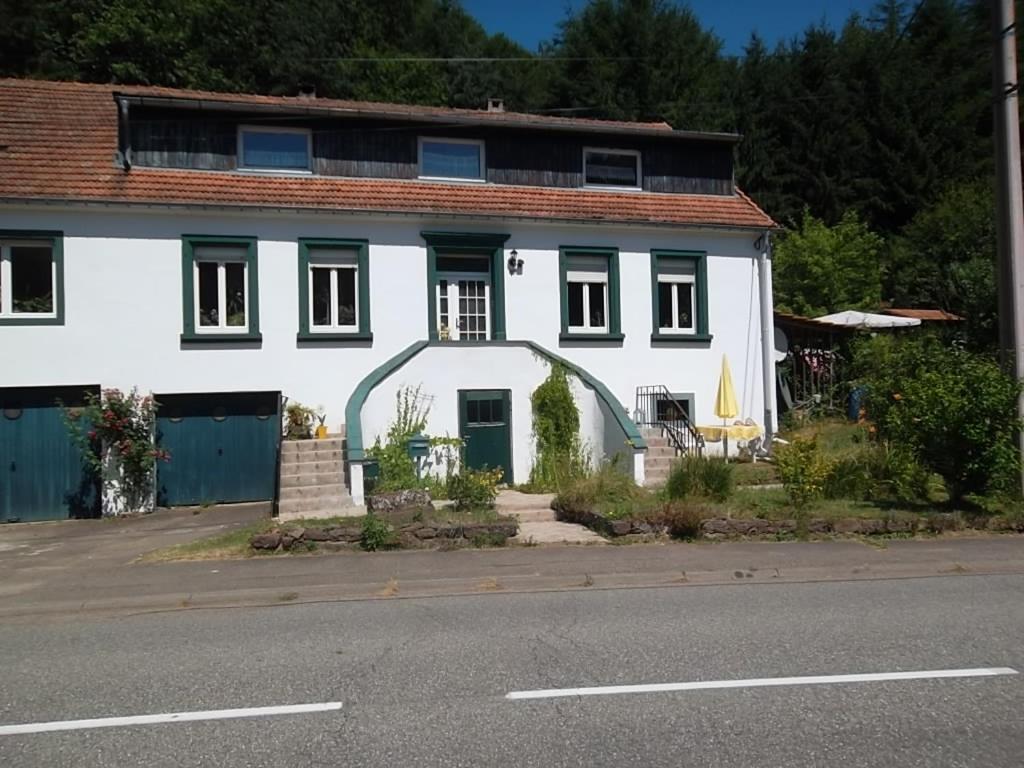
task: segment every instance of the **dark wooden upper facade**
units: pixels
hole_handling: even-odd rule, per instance
[[[533,127],[482,126],[352,117],[326,118],[311,116],[202,110],[168,107],[133,106],[125,126],[132,164],[142,167],[231,171],[238,169],[238,131],[240,126],[271,126],[309,129],[312,137],[312,172],[319,176],[389,179],[415,179],[419,176],[418,143],[421,136],[483,140],[487,182],[495,184],[565,188],[584,187],[583,159],[584,147],[626,149],[641,152],[641,189],[647,192],[716,195],[735,195],[733,172],[733,142],[690,136],[625,135],[620,132],[549,130]]]

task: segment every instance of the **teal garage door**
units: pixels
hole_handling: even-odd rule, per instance
[[[0,521],[23,522],[99,516],[100,497],[98,479],[83,461],[79,448],[72,440],[64,420],[60,403],[73,407],[83,405],[86,390],[99,394],[99,387],[73,387],[21,388],[0,388]]]
[[[159,462],[157,476],[157,504],[168,506],[271,500],[274,496],[277,448],[280,431],[279,410],[280,396],[278,392],[252,392],[246,393],[155,395],[159,406],[157,414],[157,444],[171,453],[170,462]]]

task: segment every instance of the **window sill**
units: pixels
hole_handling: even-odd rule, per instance
[[[262,335],[258,332],[236,333],[205,333],[199,334],[194,333],[182,333],[179,340],[183,343],[195,344],[210,343],[244,343],[248,344],[259,343],[262,341]]]
[[[372,332],[341,332],[321,333],[301,332],[296,336],[298,343],[319,342],[372,342],[373,338]]]
[[[584,342],[589,343],[612,342],[622,342],[625,338],[623,333],[571,333],[562,331],[559,335],[559,342]]]
[[[0,317],[0,326],[47,326],[64,325],[64,320],[60,317],[39,317],[27,316],[23,317],[13,316],[7,316],[5,317]]]
[[[707,344],[711,342],[713,338],[713,334],[667,334],[651,333],[651,344],[663,344],[670,345],[677,344],[681,345],[696,344]]]

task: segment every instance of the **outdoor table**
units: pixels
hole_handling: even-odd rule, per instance
[[[696,426],[696,430],[702,435],[707,442],[723,442],[724,455],[728,459],[728,446],[730,437],[736,440],[751,440],[761,436],[764,429],[759,425],[745,425],[716,425]]]

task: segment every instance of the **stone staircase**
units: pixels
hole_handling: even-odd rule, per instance
[[[666,483],[671,466],[677,458],[676,450],[667,437],[660,428],[643,428],[642,433],[648,445],[648,449],[644,457],[645,485],[649,487],[660,487]]]
[[[338,434],[324,439],[296,440],[286,440],[282,442],[279,487],[278,513],[281,520],[309,517],[349,516],[362,514],[362,510],[354,506],[345,482],[344,448],[346,439]]]

